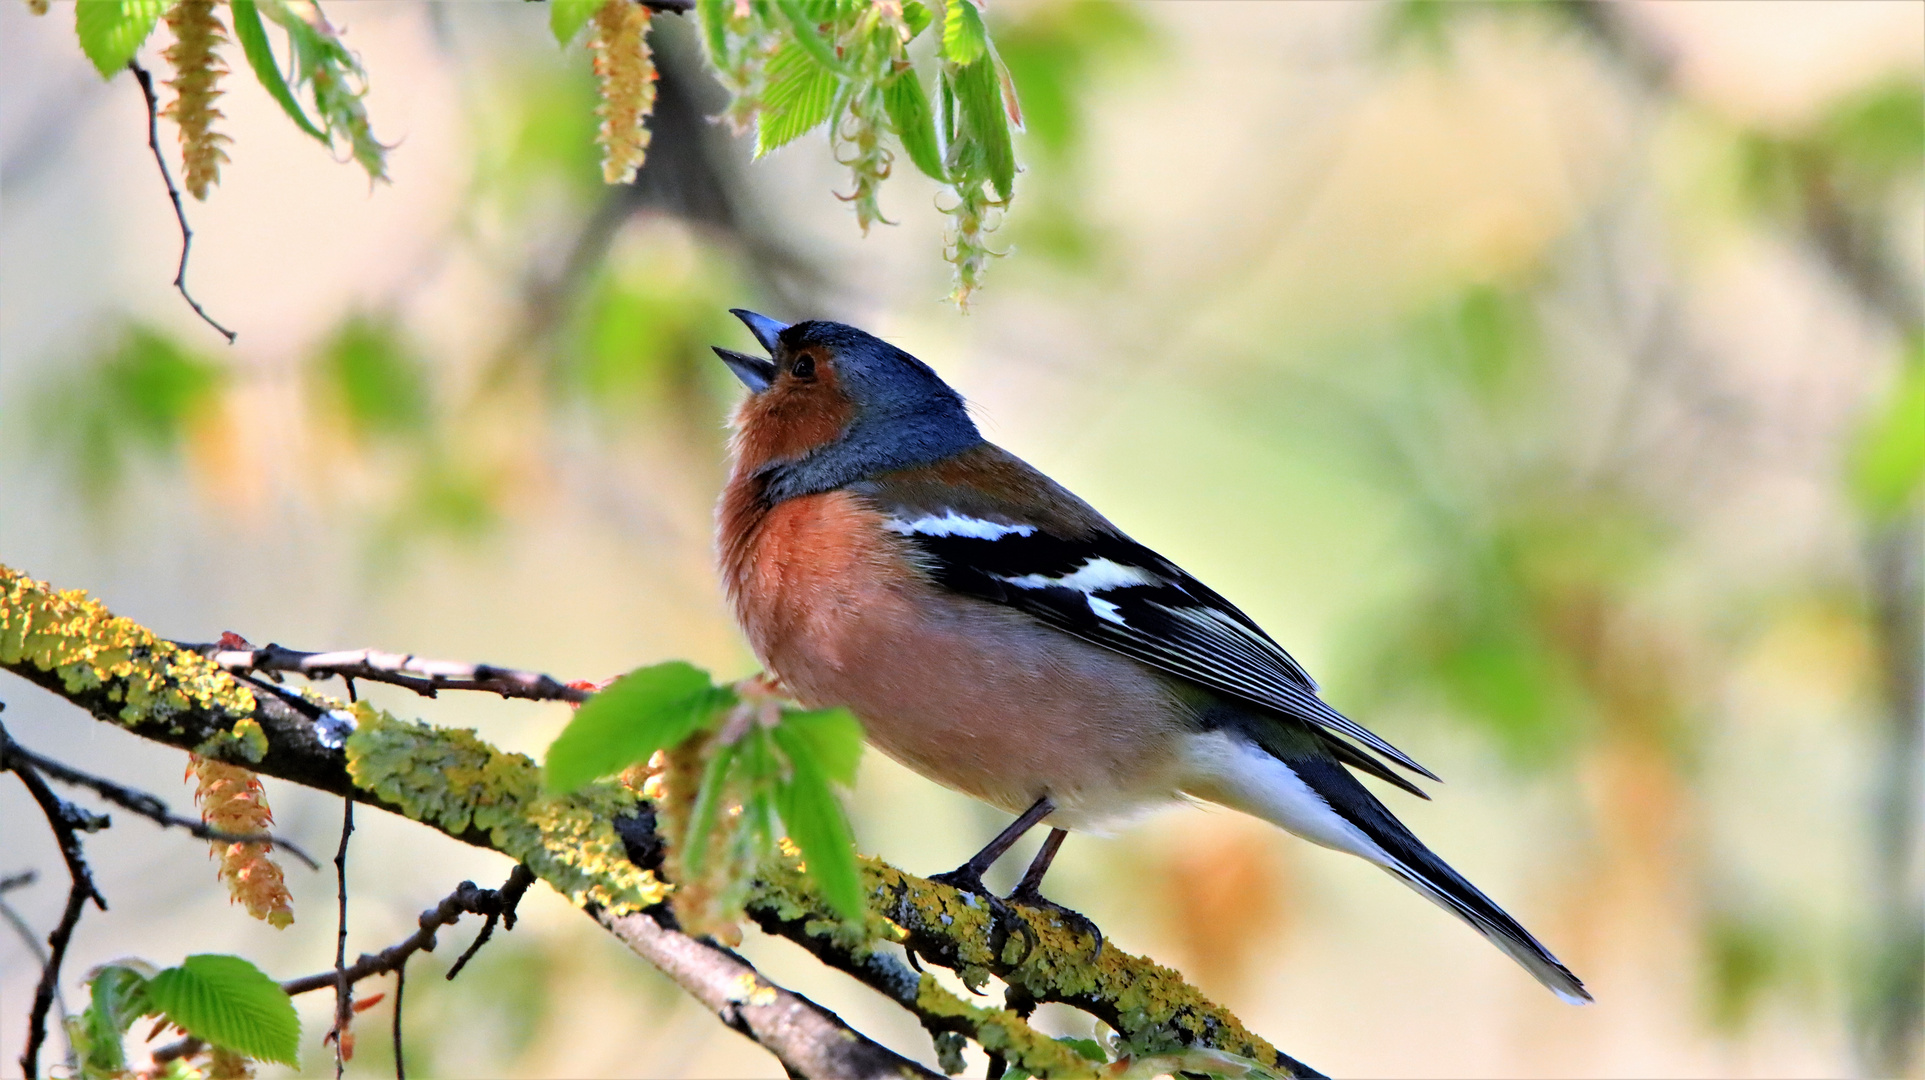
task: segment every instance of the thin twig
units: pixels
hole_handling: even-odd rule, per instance
[[[481,931],[446,974],[445,978],[451,982],[491,937],[498,918],[503,919],[507,928],[512,930],[516,916],[516,910],[522,897],[537,878],[524,864],[517,864],[504,886],[492,896],[492,905],[486,909],[486,920]],[[484,891],[484,902],[489,891]]]
[[[216,644],[176,643],[179,647],[202,655],[229,672],[291,673],[318,680],[333,677],[368,680],[399,686],[433,699],[440,690],[468,690],[494,693],[504,698],[585,702],[593,693],[564,683],[546,674],[491,665],[433,660],[405,654],[366,649],[306,653],[274,644],[248,649],[228,649]]]
[[[501,890],[479,888],[471,881],[464,881],[435,907],[422,912],[418,919],[418,929],[413,935],[378,954],[365,954],[342,971],[328,971],[283,982],[280,987],[291,996],[336,985],[340,974],[344,973],[350,983],[377,975],[400,970],[415,952],[435,950],[438,930],[455,924],[463,914],[507,916],[507,926],[512,929],[512,908],[508,906],[512,889],[524,875],[531,884],[534,876],[519,865]],[[521,893],[515,892],[512,897],[517,901]]]
[[[71,885],[61,919],[48,939],[48,949],[30,1014],[27,1043],[20,1060],[24,1076],[31,1080],[38,1075],[38,1057],[46,1036],[46,1020],[53,1003],[66,950],[86,902],[91,899],[101,911],[108,907],[93,881],[78,833],[104,827],[107,819],[94,816],[59,799],[29,761],[11,751],[11,744],[0,740],[0,764],[19,777],[42,810],[57,839],[70,874]]]
[[[312,869],[319,870],[319,864],[296,844],[270,833],[232,833],[212,828],[203,822],[173,814],[168,811],[164,803],[156,797],[71,768],[61,763],[26,750],[7,736],[4,726],[0,726],[0,745],[6,748],[5,752],[28,762],[37,770],[62,783],[89,788],[106,800],[166,827],[182,828],[198,838],[212,843],[272,845],[289,853]]]
[[[48,960],[45,947],[26,920],[4,899],[0,899],[0,915],[20,937],[38,964],[44,966]],[[0,880],[0,897],[7,892],[35,883],[38,874],[32,869]],[[69,1015],[64,996],[56,985],[53,1004],[64,1034]],[[71,1039],[67,1041],[67,1063],[71,1071],[75,1065]]]
[[[352,1019],[352,984],[347,976],[345,959],[348,907],[346,872],[348,849],[353,827],[353,798],[343,800],[344,810],[340,844],[334,861],[337,872],[338,918],[337,943],[333,980],[336,994],[335,1025],[333,1033],[336,1080],[343,1076],[346,1057],[345,1042]]]
[[[395,968],[396,981],[395,986],[392,1019],[392,1035],[396,1080],[406,1080],[403,1049],[402,1020],[403,995],[405,984],[405,966]]]
[[[237,334],[215,321],[189,293],[185,279],[193,235],[185,214],[181,195],[172,178],[158,139],[158,103],[150,74],[135,60],[129,60],[128,67],[137,80],[145,101],[148,119],[148,141],[175,211],[182,238],[182,248],[174,285],[190,307],[200,318],[224,337],[231,346],[237,338]]]

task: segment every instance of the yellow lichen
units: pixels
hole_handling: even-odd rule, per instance
[[[410,818],[430,823],[456,836],[478,828],[496,849],[526,864],[536,875],[579,906],[593,903],[616,915],[659,904],[667,894],[666,885],[631,862],[611,820],[634,809],[636,796],[616,782],[596,783],[566,797],[543,796],[536,764],[524,755],[503,753],[467,729],[439,729],[423,723],[399,720],[362,702],[352,708],[358,727],[347,741],[348,770],[356,785],[397,806]]]
[[[257,705],[251,692],[209,661],[161,640],[134,621],[116,616],[78,590],[61,592],[0,564],[0,666],[32,668],[57,675],[69,694],[106,688],[106,700],[119,705],[115,717],[128,726],[166,721],[185,712],[199,712],[233,717],[237,722],[253,713]]]
[[[1010,1063],[1022,1067],[1038,1078],[1093,1077],[1098,1075],[1097,1066],[1066,1045],[1036,1031],[1013,1010],[983,1008],[971,1004],[943,988],[931,974],[923,973],[918,985],[916,1004],[918,1012],[926,1016],[961,1019],[970,1027],[974,1038],[986,1050],[999,1053]]]

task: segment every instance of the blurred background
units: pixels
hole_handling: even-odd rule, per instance
[[[949,306],[936,187],[902,162],[882,201],[898,226],[860,237],[820,133],[760,161],[706,118],[722,105],[680,18],[655,20],[661,91],[649,161],[633,186],[600,184],[586,56],[555,49],[540,5],[353,2],[329,8],[373,77],[368,106],[394,181],[378,188],[297,133],[233,57],[222,105],[232,161],[194,223],[193,291],[240,339],[229,348],[169,288],[179,245],[131,78],[102,83],[75,46],[69,11],[0,7],[0,560],[186,640],[241,634],[306,649],[370,646],[596,678],[676,657],[736,678],[754,669],[710,571],[710,523],[735,385],[705,346],[748,347],[726,307],[850,320],[924,357],[970,398],[984,429],[1244,607],[1320,677],[1331,700],[1445,776],[1431,804],[1390,793],[1392,809],[1586,978],[1599,1004],[1565,1008],[1465,927],[1376,871],[1228,812],[1186,807],[1064,849],[1052,895],[1096,918],[1116,945],[1174,965],[1284,1050],[1336,1076],[1920,1076],[1920,455],[1924,453],[1925,7],[1911,2],[1113,4],[996,0],[988,16],[1029,118],[1000,259],[966,317]],[[445,931],[406,995],[410,1073],[423,1076],[780,1077],[780,1067],[540,888],[458,982],[435,980],[474,930]],[[287,979],[331,964],[333,877],[289,867],[297,924],[279,933],[229,905],[200,844],[122,815],[88,846],[112,909],[80,924],[64,990],[103,960],[232,950]],[[464,876],[495,886],[510,867],[407,822],[365,813],[352,852],[352,951],[385,948]],[[1002,825],[1001,817],[870,754],[850,806],[861,847],[923,874],[952,867]],[[26,746],[190,804],[180,755],[113,731],[13,677],[0,677],[8,727]],[[752,930],[745,950],[765,971],[906,1053],[934,1061],[921,1029],[865,989]],[[0,784],[0,872],[42,875],[5,899],[44,935],[65,892],[58,854],[21,789]],[[378,702],[540,756],[566,709],[374,689]],[[15,934],[0,935],[0,1069],[13,1070],[37,965]],[[267,780],[281,829],[313,850],[333,850],[339,803]],[[391,1073],[385,1004],[363,1015],[355,1075]],[[331,1003],[303,998],[310,1072]],[[1044,1008],[1050,1031],[1088,1034],[1080,1014]]]

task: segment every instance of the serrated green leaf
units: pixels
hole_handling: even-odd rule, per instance
[[[597,10],[604,6],[605,0],[550,0],[550,29],[559,45],[565,48],[573,41]]]
[[[296,1065],[301,1026],[292,1001],[281,987],[251,963],[237,956],[214,954],[189,955],[181,965],[161,971],[148,981],[147,991],[152,1007],[191,1035],[256,1060]]]
[[[230,0],[234,33],[252,70],[261,84],[302,131],[325,144],[328,138],[305,115],[282,74],[271,47],[255,0]]]
[[[925,174],[939,181],[947,181],[947,174],[943,168],[930,103],[914,68],[906,67],[884,79],[883,87],[885,108],[898,137],[911,160]]]
[[[864,910],[860,876],[852,837],[842,808],[832,792],[824,764],[817,756],[812,740],[787,724],[775,728],[772,735],[789,760],[789,775],[777,788],[777,801],[787,832],[802,851],[807,873],[830,906],[845,919],[860,919]]]
[[[1886,520],[1912,506],[1925,488],[1925,343],[1914,347],[1913,354],[1885,399],[1862,424],[1851,458],[1850,486],[1859,507],[1875,520]]]
[[[757,120],[757,158],[761,157],[815,128],[829,118],[839,80],[811,58],[800,45],[792,42],[778,48],[765,67],[766,86]]]
[[[851,714],[842,708],[812,711],[789,711],[784,713],[778,730],[787,730],[808,744],[810,752],[829,780],[844,785],[853,785],[863,749],[864,732],[861,723]]]
[[[918,37],[933,22],[933,16],[927,5],[917,0],[905,0],[902,6],[904,23],[909,27],[911,41]]]
[[[1002,200],[1007,201],[1012,195],[1015,166],[1011,134],[993,59],[986,56],[975,62],[958,68],[954,73],[953,84],[961,139],[973,145],[980,153],[984,175],[995,185]]]
[[[75,6],[76,30],[81,48],[104,78],[111,78],[126,66],[152,31],[167,5],[163,0],[78,0]]]
[[[733,700],[733,691],[713,686],[707,674],[679,660],[640,669],[622,677],[581,706],[570,723],[548,748],[544,763],[544,787],[551,795],[571,792],[593,780],[647,760],[655,751],[678,745]]]
[[[980,60],[986,55],[988,48],[987,32],[979,12],[970,0],[946,0],[941,53],[944,59],[959,65],[970,65]]]
[[[844,67],[836,54],[833,42],[822,37],[818,29],[818,24],[827,20],[828,10],[813,13],[807,10],[796,0],[776,0],[777,7],[787,19],[793,32],[793,41],[817,64],[827,72],[840,74]]]

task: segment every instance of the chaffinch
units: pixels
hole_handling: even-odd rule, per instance
[[[735,415],[732,472],[718,510],[719,562],[729,601],[757,656],[797,700],[811,707],[846,706],[862,720],[871,743],[920,774],[1019,816],[1009,828],[944,880],[988,897],[980,876],[1029,828],[1046,821],[1053,829],[1010,901],[1043,906],[1040,882],[1068,830],[1096,827],[1187,796],[1255,815],[1317,844],[1363,857],[1467,922],[1567,1002],[1591,1001],[1581,982],[1519,924],[1422,844],[1352,773],[1353,769],[1425,798],[1396,768],[1437,779],[1407,755],[1323,702],[1306,671],[1243,612],[1162,556],[1132,540],[1074,494],[979,434],[960,396],[921,360],[858,329],[826,320],[785,324],[750,311],[734,310],[770,356],[714,349],[750,392]]]

